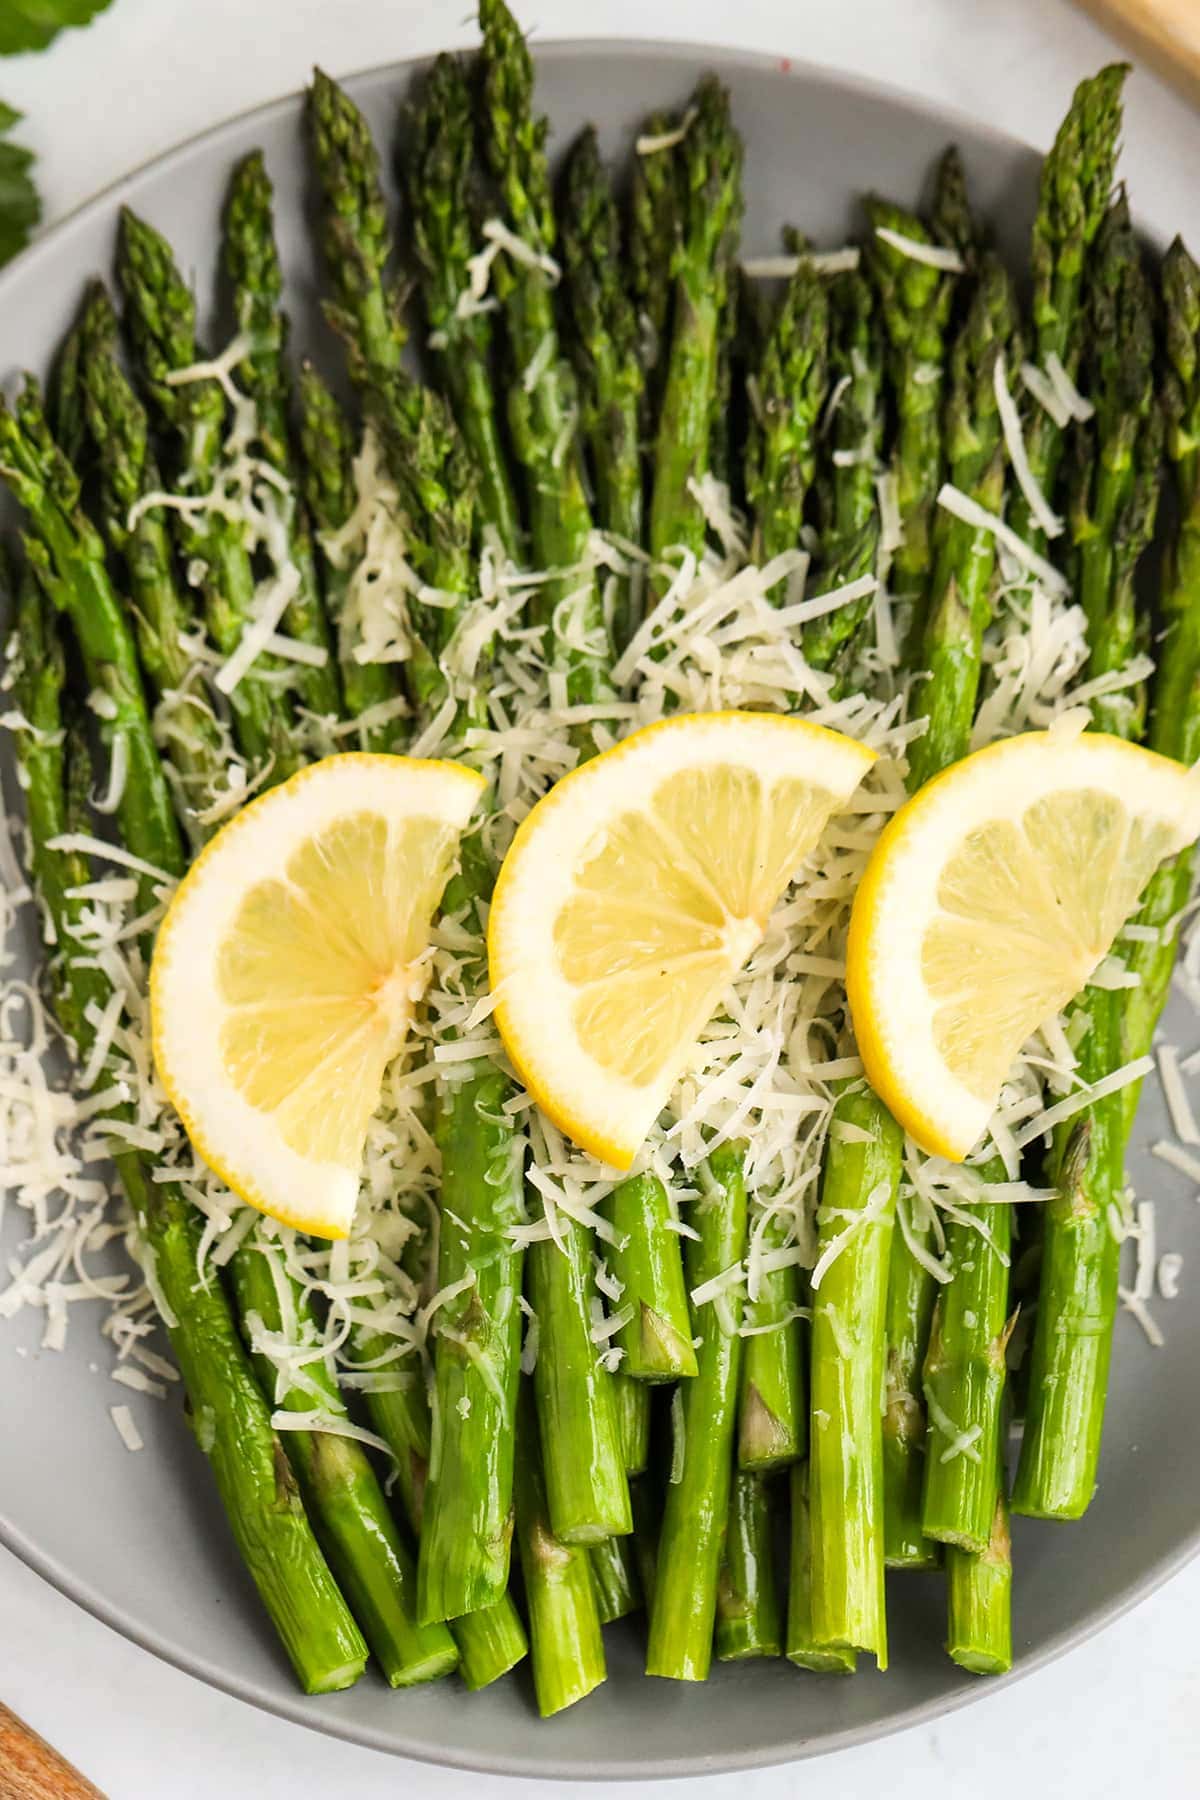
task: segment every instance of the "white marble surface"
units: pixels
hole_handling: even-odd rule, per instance
[[[68,34],[48,55],[0,64],[0,94],[29,114],[22,136],[38,150],[49,220],[60,217],[128,169],[224,117],[300,86],[314,60],[338,73],[471,40],[464,0],[120,0],[91,31]],[[875,1796],[921,1800],[940,1787],[990,1800],[1025,1792],[1041,1800],[1084,1794],[1095,1800],[1141,1791],[1169,1800],[1195,1795],[1200,1757],[1200,1672],[1195,1625],[1200,1606],[1199,1561],[1122,1621],[1048,1670],[938,1724],[815,1764],[686,1784],[700,1796],[737,1792],[742,1800]],[[522,1786],[406,1764],[308,1733],[203,1687],[116,1637],[0,1551],[0,1695],[118,1800],[291,1800],[299,1792],[375,1800],[404,1791],[415,1800],[506,1800]],[[735,44],[856,71],[983,115],[1040,145],[1048,142],[1073,82],[1111,53],[1109,40],[1062,0],[740,0],[735,12],[715,0],[542,0],[520,7],[545,37],[648,35]],[[1140,68],[1130,84],[1125,169],[1140,213],[1167,229],[1190,219],[1193,238],[1200,238],[1200,114]],[[554,1794],[602,1797],[632,1790],[553,1784]],[[646,1797],[683,1791],[657,1782],[634,1790]]]

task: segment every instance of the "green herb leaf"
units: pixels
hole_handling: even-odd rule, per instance
[[[34,159],[31,151],[15,144],[0,141],[0,264],[4,264],[25,246],[40,217],[40,201],[29,170]],[[0,101],[0,140],[19,120],[22,115]]]
[[[110,4],[110,0],[3,0],[0,10],[0,56],[45,49],[62,29],[87,25]]]

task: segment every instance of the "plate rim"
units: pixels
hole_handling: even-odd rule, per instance
[[[846,1726],[819,1740],[800,1738],[787,1747],[671,1758],[645,1766],[621,1758],[583,1763],[574,1757],[540,1758],[494,1752],[486,1757],[451,1746],[406,1748],[361,1722],[343,1723],[303,1693],[277,1696],[198,1657],[181,1652],[62,1567],[0,1512],[0,1543],[57,1592],[122,1637],[177,1670],[245,1704],[309,1730],[422,1765],[504,1777],[578,1781],[676,1779],[782,1766],[878,1741],[968,1707],[1027,1678],[1101,1632],[1151,1596],[1200,1553],[1200,1521],[1157,1560],[1139,1582],[1022,1657],[1006,1675],[977,1680],[873,1722]],[[685,57],[710,64],[717,73],[728,67],[752,68],[784,80],[806,80],[905,108],[946,129],[948,141],[963,131],[975,142],[1040,156],[1037,146],[954,105],[928,99],[903,86],[805,58],[700,40],[615,35],[530,40],[535,63],[625,52],[664,61]],[[305,90],[293,90],[231,114],[148,157],[70,208],[0,271],[0,315],[9,287],[34,275],[38,264],[80,220],[103,205],[116,203],[130,186],[259,120],[270,121],[302,104]],[[355,68],[336,77],[348,86],[378,76],[403,81],[433,61],[437,51]],[[475,46],[453,48],[453,54],[471,54]]]

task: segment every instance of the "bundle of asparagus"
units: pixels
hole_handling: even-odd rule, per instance
[[[13,674],[33,873],[49,922],[51,1002],[81,1066],[103,1061],[124,1096],[106,1117],[143,1261],[240,1551],[307,1692],[349,1685],[372,1655],[393,1687],[459,1672],[476,1689],[529,1656],[541,1713],[568,1707],[605,1679],[602,1625],[645,1607],[648,1674],[702,1681],[712,1660],[786,1655],[801,1668],[849,1673],[861,1649],[887,1667],[884,1567],[946,1566],[950,1656],[977,1673],[1011,1664],[1006,1454],[1014,1208],[995,1192],[1020,1176],[999,1136],[973,1164],[944,1225],[935,1174],[861,1077],[841,985],[846,893],[784,935],[777,982],[816,984],[792,1078],[813,1121],[768,1155],[769,1111],[721,1068],[735,1099],[691,1133],[681,1106],[625,1180],[569,1152],[472,1027],[489,1009],[484,930],[499,858],[552,766],[505,787],[503,741],[514,725],[571,767],[646,716],[685,704],[761,704],[762,670],[776,658],[775,702],[877,737],[888,753],[863,831],[970,748],[996,612],[1032,631],[1034,552],[1056,557],[1084,608],[1096,727],[1140,736],[1147,704],[1137,683],[1151,627],[1135,582],[1154,533],[1165,440],[1182,501],[1167,566],[1148,741],[1184,761],[1198,751],[1197,437],[1200,275],[1180,243],[1164,263],[1165,363],[1150,280],[1113,181],[1122,69],[1083,82],[1043,171],[1028,322],[970,210],[957,157],[942,160],[928,218],[872,197],[863,252],[831,273],[794,232],[787,290],[771,310],[738,288],[743,153],[723,88],[706,78],[683,115],[648,121],[626,210],[591,132],[572,147],[555,197],[527,46],[502,0],[484,0],[478,70],[442,56],[424,78],[406,123],[407,228],[393,229],[376,146],[349,95],[318,72],[308,100],[329,322],[345,352],[352,406],[306,363],[292,392],[269,178],[258,155],[233,172],[221,263],[238,335],[212,362],[197,350],[194,303],[159,232],[126,213],[117,253],[131,373],[111,298],[93,284],[62,360],[50,427],[35,383],[0,413],[0,472],[25,512]],[[241,800],[349,739],[367,750],[463,757],[502,777],[444,895],[421,1033],[438,1079],[407,1107],[421,1181],[365,1207],[348,1250],[308,1243],[183,1173],[181,1128],[154,1169],[132,1037],[111,1022],[144,1017],[144,974],[164,889]],[[1016,1511],[1075,1518],[1094,1487],[1119,1270],[1109,1219],[1134,1103],[1129,1089],[1085,1111],[1055,1138]],[[1096,1080],[1145,1050],[1165,998],[1191,862],[1182,856],[1153,878],[1133,951],[1136,997],[1082,996],[1079,1073]],[[137,877],[125,960],[95,955],[88,695],[109,764],[112,823]],[[433,381],[414,371],[401,270],[411,238]],[[718,664],[688,633],[718,603],[727,608]],[[1010,568],[993,525],[1005,514],[1031,556]],[[387,1451],[400,1503],[397,1519],[369,1447]],[[1027,348],[1036,362],[1020,407],[1009,386]],[[514,1535],[529,1641],[510,1576]]]

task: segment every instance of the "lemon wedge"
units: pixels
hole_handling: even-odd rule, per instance
[[[868,1078],[897,1119],[926,1151],[961,1161],[982,1134],[1024,1039],[1080,992],[1113,944],[1156,866],[1200,833],[1200,789],[1196,775],[1160,755],[1104,734],[1037,732],[1002,741],[955,764],[920,790],[890,821],[874,851],[854,901],[848,945],[847,985],[854,1028]]]
[[[242,1199],[283,1222],[326,1238],[347,1236],[353,1218],[367,1126],[378,1104],[385,1068],[402,1046],[423,983],[430,922],[456,858],[459,839],[485,783],[480,775],[457,764],[349,753],[324,759],[245,807],[202,852],[174,894],[158,934],[150,980],[152,1046],[158,1074],[198,1153]]]
[[[774,904],[834,813],[843,807],[876,757],[870,749],[837,733],[782,715],[731,712],[680,716],[649,726],[564,777],[522,822],[500,871],[489,920],[489,962],[497,1022],[509,1055],[538,1104],[577,1144],[619,1169],[628,1168],[732,979],[761,939]]]

